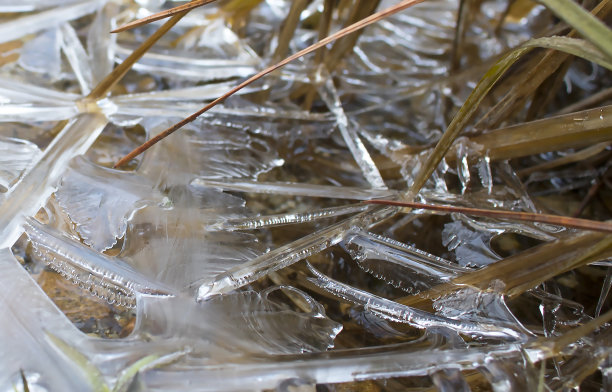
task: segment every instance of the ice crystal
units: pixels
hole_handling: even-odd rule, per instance
[[[567,82],[572,94],[591,102],[595,90],[610,80],[601,68],[554,58],[544,65],[527,56],[518,69],[541,83],[526,111],[502,105],[465,129],[417,195],[405,192],[426,165],[436,143],[493,59],[532,36],[563,33],[543,7],[528,5],[525,12],[495,1],[474,2],[431,0],[388,17],[365,29],[353,44],[350,35],[246,87],[119,170],[110,168],[120,157],[276,60],[296,8],[297,25],[286,43],[289,53],[306,47],[328,28],[331,33],[361,17],[363,2],[261,0],[217,2],[191,11],[149,50],[104,94],[94,94],[109,73],[165,22],[159,21],[114,35],[116,26],[181,3],[159,0],[0,0],[0,390],[292,390],[322,384],[384,379],[388,389],[435,387],[443,391],[466,391],[486,384],[495,390],[562,390],[581,387],[584,378],[599,368],[602,391],[612,385],[610,328],[592,320],[609,309],[611,237],[549,226],[363,204],[362,200],[415,198],[425,202],[536,212],[583,213],[600,190],[601,199],[590,215],[609,209],[609,120],[602,115],[600,129],[581,130],[598,148],[548,152],[569,147],[561,126],[559,140],[541,139],[520,163],[522,144],[503,156],[485,137],[505,120],[519,122],[568,104],[564,98],[546,97],[544,91]],[[585,192],[585,202],[568,205],[556,195]],[[68,283],[69,294],[43,281],[49,273]],[[70,322],[75,316],[99,327],[93,332]],[[582,287],[596,286],[595,304],[590,305]],[[513,137],[522,124],[499,130]],[[97,309],[110,313],[105,326]],[[381,0],[379,9],[398,3]],[[110,334],[120,319],[122,327]]]

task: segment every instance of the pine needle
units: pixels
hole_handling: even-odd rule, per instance
[[[130,22],[111,31],[111,33],[117,33],[148,24],[153,22],[159,20],[170,17],[183,12],[192,10],[192,9],[217,1],[215,0],[194,0],[189,3],[166,10],[159,12],[137,20]]]
[[[135,149],[117,162],[114,166],[116,168],[125,164],[180,128],[194,121],[201,115],[213,107],[222,102],[235,93],[266,75],[303,56],[319,49],[336,40],[359,30],[367,26],[416,4],[423,2],[425,0],[404,0],[396,5],[379,12],[375,13],[360,21],[344,28],[322,40],[306,48],[263,70],[244,81],[198,111],[160,133]]]
[[[390,205],[418,209],[422,209],[453,213],[461,213],[469,215],[505,219],[545,223],[550,224],[587,230],[606,232],[612,232],[612,223],[554,215],[534,213],[484,209],[438,205],[388,200],[382,200],[378,199],[374,200],[365,201],[365,203],[374,204]]]

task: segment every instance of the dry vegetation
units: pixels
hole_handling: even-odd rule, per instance
[[[36,71],[29,57],[43,33],[36,31],[0,44],[0,62],[4,80],[31,78],[23,84],[73,94],[76,111],[40,119],[36,110],[18,118],[11,86],[0,89],[8,104],[0,136],[31,140],[31,158],[10,182],[0,182],[1,239],[60,309],[83,333],[116,340],[124,371],[110,367],[99,339],[78,334],[82,345],[51,329],[42,339],[82,371],[92,389],[236,389],[248,382],[252,388],[323,390],[607,390],[612,387],[609,290],[612,285],[612,38],[610,1],[458,1],[297,0],[289,2],[251,0],[195,1],[135,20],[136,16],[159,9],[152,4],[118,0],[44,31],[62,32],[61,72]],[[91,65],[96,44],[115,47],[116,53],[108,67]],[[26,390],[36,371],[20,365],[19,388]],[[2,14],[4,24],[49,11]],[[106,38],[76,48],[96,26]],[[78,59],[89,50],[89,75]],[[46,98],[18,105],[41,109]],[[0,174],[15,158],[0,161]],[[228,65],[208,64],[205,55]]]

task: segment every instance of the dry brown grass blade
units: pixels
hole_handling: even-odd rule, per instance
[[[318,40],[321,40],[328,36],[331,25],[332,17],[334,6],[334,0],[324,0],[324,7],[323,11],[319,25],[318,34]],[[325,48],[321,48],[316,51],[315,56],[315,63],[320,64],[323,59],[325,52]]]
[[[567,114],[569,113],[576,112],[581,110],[588,109],[609,99],[612,98],[612,87],[609,87],[591,95],[571,105],[567,106],[558,112],[557,115]]]
[[[167,21],[135,50],[120,64],[109,74],[91,91],[87,97],[89,99],[96,100],[102,98],[114,87],[140,58],[162,37],[187,14],[188,11],[183,11]]]
[[[318,40],[324,39],[329,33],[331,24],[334,5],[334,0],[324,0],[324,7],[320,23],[319,21]],[[302,106],[304,110],[310,111],[313,102],[317,93],[315,86],[310,85],[301,87],[305,90]],[[314,63],[318,68],[323,61],[325,54],[325,48],[320,48],[315,52]]]
[[[612,245],[612,236],[606,233],[588,231],[536,246],[475,271],[461,275],[450,282],[439,285],[418,294],[396,299],[402,304],[426,309],[431,300],[456,291],[459,287],[469,285],[486,291],[491,283],[497,280],[502,280],[505,286],[503,291],[509,297],[515,297],[553,277],[587,264],[609,257]]]
[[[552,117],[495,130],[469,139],[474,143],[479,144],[492,160],[499,160],[516,158],[543,152],[561,150],[568,148],[579,148],[612,141],[612,105],[606,106],[560,116]]]
[[[192,122],[201,115],[243,88],[256,81],[262,77],[305,55],[317,50],[338,39],[360,30],[365,27],[387,17],[426,0],[404,0],[396,5],[374,14],[335,33],[267,68],[252,76],[188,117],[165,130],[135,149],[120,160],[114,166],[115,168],[120,167],[135,157],[139,155],[158,142],[182,127]]]
[[[23,46],[23,42],[19,40],[15,40],[7,42],[3,43],[0,43],[0,66],[7,64],[12,63],[18,60],[21,54],[17,51]]]
[[[599,231],[612,233],[612,223],[554,215],[511,211],[493,210],[463,207],[448,206],[389,200],[384,200],[379,199],[366,201],[364,203],[373,204],[389,205],[419,209],[423,209],[451,213],[459,213],[476,216],[505,219],[544,223],[587,230]]]
[[[155,21],[170,17],[183,12],[192,10],[192,9],[217,1],[215,0],[194,0],[189,3],[166,10],[159,12],[137,20],[130,22],[111,31],[111,33],[117,33],[121,32],[137,27],[151,23]]]
[[[568,154],[556,159],[532,166],[518,171],[517,174],[521,177],[525,177],[535,172],[549,170],[561,166],[585,160],[593,157],[605,151],[611,144],[610,142],[603,142],[591,146],[573,153]]]
[[[521,108],[533,93],[552,75],[561,67],[564,62],[571,58],[570,55],[552,50],[549,50],[531,59],[529,65],[525,69],[523,80],[519,83],[509,79],[506,84],[509,88],[507,93],[476,122],[474,128],[480,132],[489,129],[499,127],[503,121],[513,114],[519,112]],[[606,18],[612,10],[611,4],[609,0],[603,0],[592,10],[592,14],[602,19]],[[571,30],[566,37],[575,37],[578,33],[574,30]],[[501,84],[498,88],[502,88]]]
[[[612,309],[598,317],[593,319],[588,322],[561,335],[552,339],[553,346],[556,353],[560,353],[562,349],[570,344],[575,342],[592,332],[603,326],[603,325],[612,321]],[[539,344],[546,344],[546,339],[542,339],[533,343],[536,347]]]
[[[290,10],[281,28],[276,49],[273,55],[273,61],[278,61],[284,57],[285,57],[289,49],[290,42],[293,37],[300,20],[300,16],[303,10],[307,7],[309,0],[294,0],[291,4]]]

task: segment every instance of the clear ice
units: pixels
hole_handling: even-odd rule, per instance
[[[506,12],[502,1],[459,2],[479,14],[464,33],[466,70],[448,77],[459,9],[456,0],[429,0],[366,28],[337,69],[328,60],[306,56],[243,90],[153,147],[122,170],[109,168],[120,157],[274,61],[274,53],[291,0],[217,2],[192,11],[143,56],[119,84],[103,97],[93,99],[87,95],[164,21],[119,34],[110,33],[116,26],[184,2],[157,0],[0,0],[0,391],[150,391],[335,390],[331,384],[383,379],[388,390],[408,389],[410,376],[440,391],[469,391],[472,385],[485,385],[495,391],[578,390],[584,377],[599,368],[602,391],[612,388],[612,343],[609,324],[587,330],[589,323],[608,309],[612,274],[610,237],[589,237],[589,252],[578,268],[560,254],[549,258],[570,265],[560,279],[539,281],[540,269],[473,284],[468,278],[499,266],[499,273],[517,272],[506,249],[519,246],[527,261],[542,249],[523,242],[566,243],[583,238],[571,229],[365,204],[364,199],[414,197],[423,202],[535,212],[542,210],[542,198],[608,182],[609,163],[597,168],[517,171],[513,161],[498,160],[471,139],[481,129],[471,129],[456,142],[417,196],[405,193],[451,120],[489,65],[488,61],[531,37],[546,14],[538,5],[519,21],[499,24]],[[126,308],[132,328],[119,340],[80,331],[68,318],[87,298],[120,318]],[[314,42],[324,6],[350,3],[315,0],[306,3],[288,50],[292,53]],[[588,95],[605,71],[570,65],[566,82]],[[76,301],[68,305],[40,283],[43,272],[66,280]],[[596,281],[603,281],[594,309],[585,307],[567,288]],[[581,151],[536,154],[532,164],[549,164]],[[506,289],[505,280],[532,274],[534,284]],[[336,32],[350,16],[347,10],[329,25]],[[297,105],[297,98],[317,96],[310,107]],[[609,144],[601,144],[592,154],[609,154]],[[248,18],[233,6],[252,5]],[[379,9],[398,3],[384,0]]]

